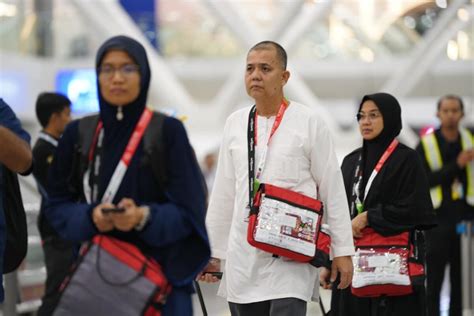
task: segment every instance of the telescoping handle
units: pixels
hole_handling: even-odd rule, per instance
[[[205,304],[201,289],[198,281],[194,281],[194,286],[196,290],[200,304],[203,314],[203,316],[208,316],[207,310]]]
[[[462,293],[463,315],[474,315],[474,273],[472,269],[474,262],[474,221],[464,221],[459,223],[457,227],[457,231],[461,236],[461,256],[462,260],[461,264],[462,270]]]
[[[194,281],[194,286],[196,290],[200,304],[203,314],[203,316],[207,316],[208,315],[207,310],[205,304],[203,295],[198,281]],[[207,274],[212,274],[210,275],[217,277],[220,281],[222,278],[223,272],[204,272]]]

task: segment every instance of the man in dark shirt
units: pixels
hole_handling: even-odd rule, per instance
[[[38,312],[38,316],[47,315],[51,315],[56,304],[56,300],[59,299],[58,290],[72,263],[73,253],[73,245],[61,239],[55,231],[47,221],[43,213],[44,203],[46,196],[46,188],[49,168],[53,160],[58,141],[70,119],[70,115],[71,111],[70,107],[71,103],[69,99],[61,94],[53,93],[43,93],[38,96],[36,104],[36,111],[37,117],[43,129],[40,133],[33,149],[33,155],[35,162],[33,173],[37,182],[42,198],[42,203],[38,220],[38,226],[43,243],[43,247],[47,276],[45,294],[42,300],[42,304]]]
[[[456,231],[456,224],[464,219],[473,218],[474,214],[474,154],[472,134],[468,130],[461,127],[459,123],[464,115],[464,110],[461,98],[453,95],[446,95],[439,100],[437,115],[441,126],[432,133],[423,136],[417,150],[424,163],[428,176],[430,185],[432,202],[437,216],[438,227],[426,232],[427,255],[427,273],[428,315],[435,316],[440,314],[440,295],[446,264],[450,266],[451,295],[449,316],[461,315],[461,291],[460,238]]]

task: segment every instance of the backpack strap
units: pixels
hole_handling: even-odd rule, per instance
[[[151,120],[143,137],[144,159],[144,163],[151,166],[154,178],[157,182],[159,191],[164,192],[168,184],[169,176],[167,172],[168,168],[167,155],[163,130],[164,121],[167,115],[159,112],[154,112]],[[206,182],[201,172],[200,171],[201,184],[207,198],[208,195]],[[196,155],[194,149],[192,151],[196,168],[200,170]]]
[[[146,163],[149,163],[152,169],[153,174],[158,184],[160,189],[165,189],[168,180],[167,169],[166,152],[163,134],[163,127],[166,116],[165,114],[158,112],[153,112],[153,115],[143,137],[143,148],[145,155]]]
[[[87,157],[94,135],[99,120],[99,116],[100,115],[96,114],[91,116],[87,116],[79,120],[79,138],[78,142],[79,148],[83,157]]]
[[[143,163],[151,166],[154,177],[159,187],[160,191],[165,189],[168,178],[166,171],[166,153],[163,134],[163,126],[166,115],[158,112],[153,112],[153,115],[143,137],[143,148],[144,152]],[[93,140],[95,130],[99,119],[99,114],[95,115],[89,116],[80,119],[78,129],[79,135],[76,147],[77,160],[74,167],[75,179],[69,182],[76,183],[81,183],[80,187],[75,189],[82,193],[82,179],[88,165],[88,152]]]
[[[95,130],[100,116],[97,114],[91,116],[87,116],[79,120],[78,129],[78,139],[74,147],[74,152],[71,171],[67,179],[68,189],[76,194],[79,201],[83,195],[83,176],[88,166],[88,154],[93,138]]]

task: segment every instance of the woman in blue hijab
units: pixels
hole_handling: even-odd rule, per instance
[[[90,240],[99,233],[111,236],[135,244],[158,261],[173,288],[162,310],[162,315],[192,315],[191,297],[193,280],[208,262],[210,251],[204,222],[206,197],[201,174],[182,122],[171,117],[165,117],[162,123],[162,135],[156,141],[161,143],[167,182],[162,186],[156,177],[152,165],[145,152],[143,138],[139,143],[127,166],[123,166],[124,152],[147,110],[146,105],[151,73],[145,50],[139,42],[125,36],[117,36],[109,39],[99,48],[96,59],[100,110],[99,119],[102,129],[96,128],[90,164],[86,172],[80,171],[80,177],[73,177],[78,172],[74,162],[79,142],[79,119],[70,123],[60,141],[50,172],[48,185],[49,201],[46,213],[48,220],[63,238],[79,243]],[[103,208],[124,208],[123,213],[105,214]],[[121,168],[126,170],[122,178],[115,182],[115,173]]]

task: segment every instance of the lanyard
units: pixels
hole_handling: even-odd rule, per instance
[[[362,200],[360,198],[360,191],[359,189],[362,178],[362,172],[361,168],[362,160],[362,153],[359,157],[355,173],[355,178],[353,188],[353,203],[351,203],[351,214],[355,214],[354,209],[354,205],[360,214],[363,210],[363,203],[368,194],[374,179],[378,174],[384,164],[393,152],[399,143],[397,139],[393,139],[393,140],[382,155],[371,174],[369,178],[365,188],[364,193]]]
[[[57,140],[48,134],[42,131],[40,131],[38,136],[41,140],[42,139],[51,144],[55,147],[59,146],[58,145],[58,140]]]
[[[285,98],[281,104],[270,133],[270,135],[263,152],[257,170],[256,177],[255,174],[255,148],[257,141],[257,115],[256,106],[254,105],[250,111],[249,115],[248,126],[247,140],[248,148],[248,159],[249,193],[249,206],[252,206],[253,202],[253,198],[255,190],[255,185],[261,177],[265,164],[268,150],[271,139],[274,134],[278,128],[283,118],[283,116],[289,104],[289,103]]]
[[[111,203],[115,196],[139,144],[152,117],[153,113],[149,108],[145,108],[133,132],[118,164],[112,176],[101,200],[102,203]],[[100,161],[100,155],[103,138],[103,123],[99,120],[91,147],[89,151],[89,163],[93,162],[92,164],[94,177],[96,181],[94,181],[94,191],[91,190],[89,182],[89,173],[91,168],[88,169],[85,174],[83,183],[85,196],[88,202],[96,201],[98,188],[97,189]],[[98,150],[97,151],[95,156],[94,154],[96,145]]]

